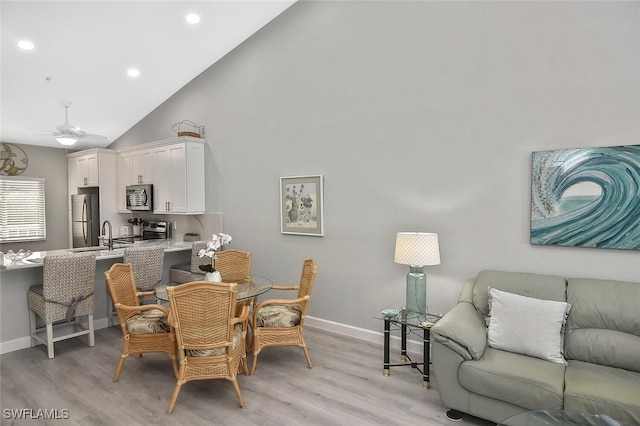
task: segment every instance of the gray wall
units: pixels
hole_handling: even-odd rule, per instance
[[[20,249],[38,251],[60,249],[68,246],[68,219],[67,214],[68,210],[67,195],[67,162],[66,155],[69,151],[63,149],[26,145],[17,145],[24,151],[28,159],[28,167],[20,176],[45,178],[45,196],[47,236],[46,241],[11,243],[0,244],[0,251],[6,252],[10,249],[16,251]]]
[[[296,282],[304,257],[316,258],[319,270],[310,311],[312,316],[377,331],[381,325],[370,316],[383,308],[403,305],[406,267],[392,263],[396,231],[427,231],[440,233],[442,265],[428,268],[428,304],[431,312],[444,312],[454,304],[462,282],[487,268],[640,281],[637,251],[535,246],[529,244],[530,162],[532,151],[581,147],[635,144],[640,143],[640,3],[624,2],[330,2],[303,1],[295,5],[168,100],[113,144],[113,148],[172,137],[171,124],[188,119],[207,127],[207,210],[225,213],[225,231],[234,236],[233,247],[253,251],[254,271],[279,281]],[[282,235],[279,228],[279,176],[323,173],[325,180],[325,238]]]

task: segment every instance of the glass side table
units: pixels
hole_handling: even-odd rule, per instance
[[[406,366],[410,366],[418,370],[423,375],[423,387],[430,389],[430,377],[429,373],[430,359],[430,333],[431,327],[443,316],[432,314],[421,314],[414,312],[401,311],[396,315],[389,313],[386,310],[373,316],[375,318],[384,321],[384,350],[383,375],[389,376],[391,367]],[[423,343],[423,358],[421,362],[413,361],[407,352],[407,334],[415,334],[422,337]],[[391,332],[400,330],[401,336],[401,363],[393,364],[390,363],[390,340]]]

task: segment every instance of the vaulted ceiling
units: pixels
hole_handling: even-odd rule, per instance
[[[50,133],[65,122],[65,109],[60,102],[69,100],[69,123],[88,133],[105,136],[101,142],[78,141],[72,148],[79,149],[107,146],[191,80],[236,47],[293,4],[297,0],[163,1],[2,1],[0,5],[1,45],[0,86],[1,90],[0,141],[43,146],[62,147]],[[34,44],[33,50],[22,50],[17,44],[24,39]],[[186,15],[196,13],[201,20],[195,24],[187,23]],[[140,76],[131,77],[126,73],[130,68],[139,70]]]

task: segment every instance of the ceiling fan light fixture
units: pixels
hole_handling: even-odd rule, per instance
[[[68,146],[75,144],[77,141],[77,139],[72,137],[66,136],[59,136],[61,137],[57,137],[56,139],[59,143],[63,145]]]
[[[23,50],[33,50],[35,47],[34,43],[28,40],[22,40],[17,43],[18,47]]]

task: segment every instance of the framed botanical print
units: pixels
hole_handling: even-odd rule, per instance
[[[281,222],[281,232],[285,234],[293,234],[315,236],[324,236],[323,201],[323,175],[308,175],[306,176],[293,176],[280,178],[280,200]]]

